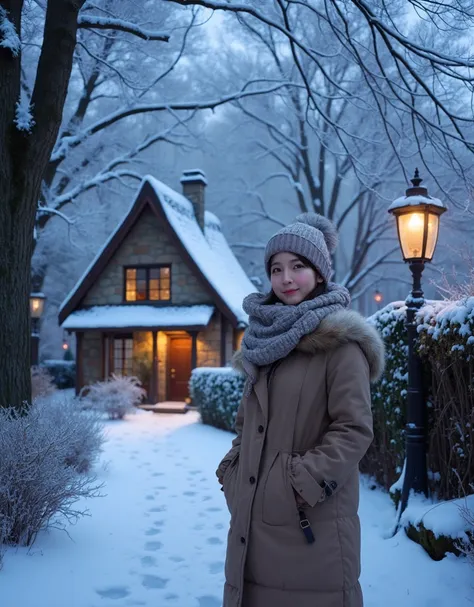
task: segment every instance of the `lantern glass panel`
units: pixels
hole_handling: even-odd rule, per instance
[[[423,243],[425,220],[425,214],[421,212],[411,212],[407,213],[404,213],[398,216],[398,223],[400,242],[404,258],[409,259],[417,258],[421,259],[423,255]]]
[[[43,312],[44,304],[44,299],[41,297],[36,297],[32,296],[34,297],[30,297],[30,314],[32,318],[40,318]]]
[[[436,245],[438,239],[439,221],[439,216],[434,213],[428,213],[428,226],[426,248],[424,259],[431,261],[435,251]]]

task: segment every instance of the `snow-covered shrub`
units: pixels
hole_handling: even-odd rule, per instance
[[[140,380],[136,377],[121,376],[112,374],[111,378],[104,381],[97,382],[87,387],[87,394],[84,398],[84,407],[97,411],[106,413],[110,419],[123,419],[126,414],[134,411],[135,406],[139,404],[146,395],[146,391],[141,386]]]
[[[52,377],[55,386],[59,389],[67,389],[75,387],[76,365],[75,360],[46,360],[41,363],[41,367],[47,370]]]
[[[432,423],[429,429],[429,465],[434,474],[431,480],[431,488],[441,499],[452,499],[473,493],[474,467],[471,460],[474,449],[474,296],[455,301],[446,301],[424,306],[419,315],[420,353],[431,369],[431,402]]]
[[[56,389],[54,384],[52,375],[48,371],[47,369],[37,366],[33,366],[31,370],[32,398],[32,402],[38,398],[51,395]]]
[[[474,335],[474,296],[457,302],[441,301],[428,301],[417,315],[419,339],[418,351],[422,359],[428,409],[427,428],[430,490],[440,499],[451,499],[472,493],[471,485],[474,480],[474,468],[470,463],[470,455],[474,449]],[[402,472],[405,448],[405,420],[407,385],[407,366],[408,358],[405,323],[406,308],[404,303],[392,303],[369,319],[383,336],[386,348],[386,367],[383,376],[372,388],[372,397],[374,421],[374,441],[360,467],[363,471],[375,477],[378,482],[387,489],[394,487],[392,495],[396,503],[400,494],[400,482],[394,483]]]
[[[237,410],[243,395],[244,377],[229,367],[222,368],[199,368],[192,371],[190,382],[190,393],[193,404],[198,407],[203,423],[222,429],[232,431],[234,427]]]
[[[401,473],[403,467],[406,414],[406,406],[408,371],[407,364],[408,346],[405,326],[406,312],[406,305],[402,302],[395,302],[389,304],[367,320],[378,330],[384,340],[386,352],[385,371],[380,380],[372,385],[372,400],[374,431],[374,440],[360,466],[362,471],[375,478],[377,482],[388,489]]]
[[[98,496],[100,487],[93,476],[78,473],[78,469],[83,468],[86,460],[78,455],[77,443],[82,440],[89,444],[89,464],[94,458],[94,450],[99,449],[97,426],[90,425],[82,413],[60,402],[41,400],[31,406],[25,415],[21,415],[13,409],[0,409],[0,528],[4,534],[3,543],[31,546],[40,530],[53,523],[60,526],[66,520],[73,521],[86,513],[85,509],[74,507],[81,498]],[[64,407],[64,411],[57,410]]]
[[[54,425],[65,428],[69,437],[68,443],[65,447],[65,465],[74,469],[79,473],[88,473],[96,462],[100,454],[104,440],[104,429],[100,414],[94,411],[81,411],[79,400],[69,400],[65,398],[57,398],[53,401],[41,403],[44,423]]]

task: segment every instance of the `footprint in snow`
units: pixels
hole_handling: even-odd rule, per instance
[[[200,531],[204,529],[204,525],[202,524],[196,524],[193,528],[193,530]]]
[[[157,563],[156,559],[154,557],[150,556],[145,556],[140,559],[140,561],[142,566],[147,567],[152,567],[156,565]]]
[[[222,530],[224,527],[225,526],[221,523],[216,523],[214,526],[214,528],[218,530]]]
[[[155,472],[151,475],[154,477],[157,477],[162,476],[165,474],[162,472]]]
[[[171,561],[176,563],[180,563],[184,561],[185,559],[183,557],[179,556],[172,556],[168,559]]]
[[[210,563],[209,566],[209,573],[212,574],[217,574],[221,573],[224,569],[224,562],[222,561],[217,561],[219,562]]]
[[[196,492],[194,491],[185,491],[184,490],[183,495],[188,496],[195,496],[196,494]]]
[[[146,498],[146,500],[151,501],[155,499],[155,496],[150,494],[151,495],[147,495]]]
[[[146,588],[151,589],[161,589],[165,588],[169,580],[170,579],[163,578],[153,575],[143,575],[142,585]]]
[[[124,586],[116,586],[114,587],[109,587],[101,589],[97,589],[96,592],[98,594],[103,598],[112,599],[120,599],[125,598],[131,594],[128,588]]]
[[[221,607],[222,603],[221,599],[218,598],[214,596],[204,596],[200,597],[196,597],[199,603],[199,607]]]
[[[192,470],[188,473],[194,476],[195,475],[202,473],[202,471],[200,470]]]
[[[145,545],[144,550],[154,552],[160,550],[163,546],[162,542],[156,541],[150,541],[145,543]]]
[[[175,594],[170,594],[172,593],[165,595],[165,601],[174,601],[179,599],[179,596]]]
[[[218,545],[223,543],[221,539],[217,537],[211,537],[207,539],[207,543],[213,545]]]
[[[204,495],[206,496],[203,496],[202,500],[203,502],[208,501],[212,499],[212,496],[208,495]]]
[[[210,507],[205,510],[208,512],[218,512],[222,511],[222,508],[220,507]]]
[[[161,533],[161,530],[156,528],[153,528],[148,529],[145,533],[146,536],[153,536],[157,535]]]
[[[165,512],[167,508],[166,505],[160,505],[162,506],[157,506],[150,509],[148,512],[153,513],[158,513]]]

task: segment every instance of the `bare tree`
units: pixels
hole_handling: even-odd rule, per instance
[[[250,83],[241,90],[226,93],[214,99],[184,101],[171,98],[130,103],[126,96],[115,95],[122,104],[81,129],[76,126],[84,114],[84,108],[93,100],[88,98],[96,88],[94,78],[101,79],[95,68],[84,79],[85,86],[71,121],[57,144],[76,51],[81,40],[79,31],[86,30],[113,37],[118,31],[151,44],[168,42],[171,32],[143,27],[132,18],[137,4],[129,3],[129,18],[114,15],[116,3],[104,2],[109,11],[100,11],[95,3],[84,0],[0,0],[0,310],[2,329],[0,333],[0,406],[25,407],[31,396],[29,364],[29,311],[28,306],[31,261],[34,245],[34,226],[39,200],[43,206],[41,217],[47,217],[49,209],[49,188],[60,171],[61,162],[86,139],[127,118],[150,113],[188,111],[216,107],[238,97],[277,90],[283,83],[263,86],[258,90]],[[37,9],[44,10],[43,35],[36,43],[38,55],[31,87],[25,82],[22,58],[24,50],[23,37],[28,35],[28,17]],[[93,55],[93,63],[106,61],[111,50],[106,39],[94,54],[89,45],[86,50]],[[69,175],[61,175],[55,194],[63,195],[70,183]],[[155,2],[144,2],[143,6],[152,12]],[[110,94],[105,82],[102,94]],[[55,206],[53,213],[62,212]],[[113,65],[109,60],[109,68],[113,71]],[[62,176],[67,183],[61,183]]]
[[[297,70],[306,87],[310,106],[327,125],[334,137],[344,149],[348,140],[357,140],[357,132],[336,122],[318,97],[312,82],[308,79],[306,68],[309,62],[316,65],[321,79],[333,87],[340,99],[364,108],[373,115],[377,114],[381,119],[387,144],[391,146],[404,172],[406,153],[404,146],[411,144],[409,155],[417,154],[427,173],[441,186],[432,170],[433,156],[456,172],[464,180],[468,180],[471,162],[466,165],[460,161],[458,151],[465,147],[471,154],[474,150],[472,107],[473,91],[471,71],[474,65],[469,44],[469,34],[474,24],[474,9],[472,2],[456,0],[437,2],[430,0],[409,0],[405,2],[378,0],[370,2],[363,0],[263,0],[257,4],[248,0],[237,3],[220,0],[168,0],[186,6],[200,6],[233,14],[237,17],[248,16],[256,23],[263,23],[288,40]],[[326,66],[328,55],[342,55],[352,62],[354,74],[350,82],[334,81]],[[316,39],[309,40],[304,37],[305,23],[313,23],[333,35],[330,49],[321,49]],[[358,94],[351,85],[356,79],[365,84],[369,96]],[[359,170],[357,158],[353,158],[354,169]],[[405,182],[411,176],[405,172]],[[365,26],[360,28],[360,18]]]
[[[219,74],[218,78],[242,79],[242,72],[262,75],[267,80],[291,80],[293,87],[283,89],[264,99],[236,100],[232,105],[239,109],[242,118],[234,111],[227,122],[237,123],[239,132],[245,128],[252,134],[247,146],[254,151],[250,161],[260,163],[262,174],[256,183],[244,183],[246,197],[253,206],[245,210],[245,224],[249,226],[256,222],[279,226],[284,224],[281,214],[275,210],[274,196],[269,200],[265,194],[273,184],[283,184],[289,194],[289,202],[296,212],[313,211],[324,215],[335,222],[343,237],[340,252],[334,261],[337,280],[349,288],[355,298],[378,279],[379,265],[393,262],[390,255],[399,249],[394,237],[385,234],[390,223],[382,195],[393,184],[398,165],[392,149],[383,140],[383,127],[376,115],[368,120],[365,111],[338,95],[337,84],[346,82],[360,96],[364,95],[363,83],[355,81],[353,63],[345,56],[328,54],[324,69],[330,80],[325,80],[314,62],[305,61],[304,69],[306,81],[331,122],[338,125],[340,129],[357,133],[357,139],[346,138],[343,145],[335,138],[328,122],[312,107],[305,83],[301,78],[287,39],[267,26],[241,15],[238,19],[243,29],[238,33],[242,52],[230,50],[225,62],[227,74]],[[330,35],[306,23],[304,37],[308,42],[319,37],[320,48],[330,48]],[[247,241],[234,243],[240,250],[264,248],[253,236]]]

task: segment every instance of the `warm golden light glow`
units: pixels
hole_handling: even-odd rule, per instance
[[[398,217],[400,239],[402,248],[403,254],[406,259],[417,258],[421,258],[423,254],[424,219],[424,215],[418,212],[408,213],[403,214]]]
[[[434,213],[411,212],[398,215],[398,223],[400,240],[403,253],[405,259],[420,259],[431,260],[433,256],[436,245],[438,235],[439,217]],[[426,242],[425,239],[425,230],[426,232]],[[425,221],[427,224],[425,228]]]
[[[374,299],[376,303],[381,303],[383,300],[383,294],[378,291],[376,291],[374,295]]]
[[[44,304],[44,296],[30,295],[30,314],[32,318],[40,318],[43,312]]]

